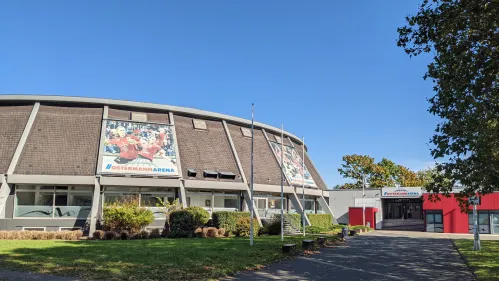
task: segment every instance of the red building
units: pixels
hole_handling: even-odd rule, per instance
[[[442,232],[447,233],[473,233],[473,224],[471,207],[468,213],[462,212],[458,202],[452,194],[449,198],[439,195],[441,200],[433,202],[429,200],[429,194],[425,193],[423,196],[423,209],[425,216],[426,231]],[[478,213],[479,232],[485,234],[499,234],[499,192],[494,193],[481,196],[480,205],[477,205]]]

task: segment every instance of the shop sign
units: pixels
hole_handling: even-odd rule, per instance
[[[396,187],[392,188],[382,188],[382,197],[385,198],[418,198],[422,196],[422,189],[419,187]]]

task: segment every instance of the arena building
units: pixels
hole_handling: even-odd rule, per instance
[[[248,210],[248,204],[254,204],[259,221],[280,212],[281,171],[280,164],[281,142],[284,148],[285,201],[284,208],[288,213],[332,213],[327,203],[329,195],[324,181],[305,150],[305,177],[302,179],[302,144],[300,139],[288,132],[280,139],[280,129],[255,122],[254,141],[254,202],[250,203],[249,186],[250,180],[251,122],[244,119],[206,111],[166,105],[105,99],[55,96],[3,95],[0,99],[0,230],[58,230],[81,229],[87,234],[93,232],[101,219],[104,204],[122,196],[133,194],[140,196],[140,205],[155,212],[155,222],[147,228],[162,228],[166,219],[157,206],[158,198],[171,201],[178,198],[183,206],[200,206],[211,212],[222,210]],[[302,207],[302,182],[305,182],[305,203]]]

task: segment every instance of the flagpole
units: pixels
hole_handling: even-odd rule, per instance
[[[284,139],[283,129],[283,125],[282,123],[281,130],[281,161],[280,159],[281,165],[281,241],[285,240],[284,239],[284,211],[283,207],[284,203],[284,196],[283,185],[284,187],[283,162],[284,149],[283,145]]]
[[[254,205],[253,198],[254,176],[254,105],[252,102],[252,111],[251,130],[252,134],[251,141],[251,170],[250,191],[250,246],[254,246],[254,227],[253,223],[254,219]]]
[[[303,236],[307,235],[306,234],[305,225],[306,224],[305,215],[306,210],[305,209],[305,191],[304,193],[305,187],[305,182],[304,178],[305,174],[305,166],[304,162],[305,158],[305,152],[304,137],[302,137],[302,196],[303,214],[302,218],[303,230]]]

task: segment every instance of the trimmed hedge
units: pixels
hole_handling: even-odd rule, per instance
[[[214,212],[212,215],[212,222],[214,227],[219,228],[223,228],[228,232],[235,234],[236,230],[236,225],[239,219],[242,218],[249,218],[251,213],[247,212],[238,212],[224,211],[220,211],[218,212]]]
[[[189,212],[193,215],[193,222],[195,227],[204,226],[209,221],[210,217],[209,213],[204,208],[197,206],[192,206],[185,209],[185,210]]]
[[[323,228],[329,228],[330,225],[332,225],[332,215],[328,214],[307,214],[307,216],[312,226],[315,226]]]
[[[84,233],[80,230],[76,230],[74,231],[0,231],[0,240],[53,240],[57,239],[64,240],[80,240]]]
[[[168,236],[171,238],[185,238],[194,236],[194,231],[196,228],[194,224],[194,217],[192,213],[184,209],[180,210],[174,211],[170,213],[170,232]]]

